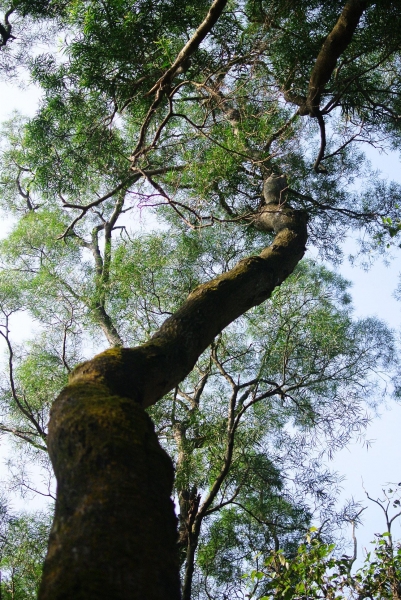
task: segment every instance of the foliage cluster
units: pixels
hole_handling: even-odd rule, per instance
[[[362,600],[366,598],[373,600],[398,600],[401,596],[401,544],[393,539],[392,526],[401,515],[399,485],[383,491],[383,497],[376,499],[367,497],[382,508],[388,530],[381,534],[375,534],[374,549],[367,552],[362,566],[353,571],[353,567],[357,558],[357,550],[355,532],[356,518],[352,520],[354,543],[354,556],[339,555],[334,543],[329,544],[322,541],[320,532],[316,527],[312,527],[294,554],[289,555],[282,550],[272,551],[263,561],[262,566],[245,577],[249,582],[250,592],[247,597],[262,600],[270,600],[274,598],[301,600],[302,598],[340,600],[353,599]],[[393,509],[397,511],[390,517],[389,513]]]

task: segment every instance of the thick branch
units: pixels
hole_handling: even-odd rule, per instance
[[[315,116],[317,110],[319,109],[321,96],[335,68],[338,59],[343,53],[351,42],[354,33],[359,23],[361,17],[368,4],[368,0],[348,0],[337,22],[332,30],[327,37],[319,53],[312,71],[309,83],[307,98],[304,106],[300,107],[299,114],[303,115],[308,114]]]
[[[111,347],[119,347],[123,345],[123,342],[109,315],[103,305],[99,303],[93,308],[95,315],[97,321],[108,341]]]
[[[318,119],[321,138],[321,144],[319,153],[314,165],[314,171],[319,172],[327,172],[319,165],[323,161],[326,144],[326,138],[324,118],[320,109],[320,101],[326,85],[329,81],[336,66],[338,58],[342,55],[350,43],[364,11],[369,4],[369,0],[348,0],[341,14],[334,27],[325,40],[315,62],[311,74],[306,97],[295,94],[289,89],[284,92],[284,99],[299,106],[297,113],[302,116],[307,115]]]
[[[94,305],[90,307],[93,311],[96,319],[104,333],[111,347],[122,346],[123,342],[118,332],[105,308],[106,296],[106,287],[108,283],[110,256],[107,255],[111,250],[111,232],[110,223],[105,223],[97,226],[92,230],[92,241],[89,245],[95,260],[96,280],[96,292]],[[105,246],[104,259],[102,258],[98,241],[98,234],[102,229],[105,230]],[[114,223],[115,223],[114,212],[110,222]],[[117,206],[120,207],[121,203],[119,199]]]
[[[11,7],[5,14],[4,19],[4,25],[0,23],[0,37],[1,35],[0,43],[0,47],[5,46],[10,39],[15,39],[13,35],[11,34],[12,28],[9,18],[14,11],[15,11],[15,7]]]
[[[226,5],[228,0],[214,0],[204,20],[184,47],[180,51],[172,65],[156,83],[149,92],[150,94],[170,83],[172,79],[177,72],[179,67],[183,65],[198,48],[201,43],[213,27],[221,15]]]
[[[277,232],[274,242],[258,256],[252,256],[241,261],[230,271],[196,288],[176,313],[167,320],[148,343],[133,349],[121,349],[118,353],[107,351],[76,368],[69,379],[72,386],[86,382],[102,382],[114,393],[134,399],[145,407],[154,403],[177,385],[191,371],[200,355],[210,344],[217,334],[240,315],[269,298],[274,288],[281,284],[292,271],[304,254],[307,235],[306,230],[306,215],[301,211],[296,211],[283,205],[268,204],[254,219],[259,229]]]

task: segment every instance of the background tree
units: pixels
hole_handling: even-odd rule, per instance
[[[2,598],[8,600],[25,600],[36,598],[42,574],[42,565],[46,552],[50,514],[38,513],[30,515],[12,513],[6,502],[2,497],[0,509],[0,592]]]
[[[246,597],[265,599],[274,598],[302,598],[306,595],[310,598],[335,598],[340,600],[344,598],[373,599],[386,598],[397,600],[400,596],[400,563],[401,551],[399,542],[394,542],[392,528],[394,523],[400,516],[399,486],[382,490],[382,498],[373,499],[367,492],[368,499],[378,505],[382,509],[386,524],[386,531],[382,534],[375,534],[374,550],[366,553],[363,565],[353,573],[352,569],[357,558],[357,548],[355,530],[355,525],[362,510],[351,519],[354,545],[354,552],[352,556],[336,556],[335,544],[325,544],[320,537],[321,532],[314,526],[306,537],[305,542],[300,545],[295,556],[289,557],[280,549],[270,553],[261,570],[254,570],[249,577],[251,592]]]

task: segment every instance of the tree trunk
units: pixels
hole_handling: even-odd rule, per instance
[[[266,300],[293,270],[304,254],[307,235],[305,214],[280,204],[279,195],[274,203],[270,199],[254,220],[260,229],[277,232],[273,243],[259,255],[243,259],[230,271],[195,289],[177,312],[167,320],[149,342],[135,349],[112,348],[77,367],[71,375],[69,384],[62,392],[52,408],[48,440],[50,454],[58,484],[56,511],[38,600],[178,600],[180,595],[176,523],[173,503],[170,499],[173,477],[171,461],[159,445],[150,420],[144,410],[173,388],[190,372],[198,358],[222,329],[250,308]]]

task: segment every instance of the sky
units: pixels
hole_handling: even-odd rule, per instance
[[[345,476],[339,502],[351,497],[367,506],[364,488],[374,497],[380,496],[382,487],[391,482],[401,481],[401,447],[400,443],[401,405],[391,401],[387,406],[381,406],[379,410],[380,418],[374,418],[366,434],[369,444],[353,443],[336,455],[330,466]],[[364,271],[360,268],[351,266],[347,259],[339,269],[342,275],[353,282],[351,292],[357,317],[374,316],[385,319],[389,326],[399,335],[401,331],[401,303],[394,298],[394,291],[397,286],[401,268],[398,255],[387,267],[382,261],[377,261],[369,271]],[[22,90],[9,84],[2,83],[2,94],[0,106],[0,122],[10,118],[13,110],[17,110],[28,116],[34,115],[40,95],[37,89]],[[375,533],[385,530],[384,522],[377,506],[370,504],[369,509],[364,512],[364,526],[357,530],[360,557]],[[370,155],[374,168],[378,168],[390,179],[401,181],[401,174],[399,157],[393,154],[381,154],[372,151]],[[19,322],[14,324],[15,335],[26,331],[29,324],[24,317],[19,317]],[[8,450],[7,446],[2,440],[0,450],[0,463],[5,460]],[[29,508],[37,508],[44,502],[39,498],[29,500]],[[24,506],[24,502],[16,497],[13,505],[17,508]],[[2,223],[0,227],[0,236],[4,235],[8,223]],[[401,527],[398,523],[395,528],[395,534],[401,538]],[[352,252],[352,244],[348,243],[345,252]]]
[[[352,497],[368,508],[363,514],[363,526],[356,531],[359,548],[359,557],[363,557],[364,549],[368,549],[375,533],[384,532],[386,528],[380,508],[367,500],[366,493],[375,498],[383,498],[382,488],[386,489],[393,484],[401,481],[401,449],[400,438],[401,416],[401,404],[391,401],[378,407],[379,416],[373,419],[365,434],[369,444],[353,443],[336,455],[330,466],[344,475],[342,499]],[[394,331],[397,337],[401,337],[401,302],[396,300],[394,293],[400,280],[401,267],[400,252],[394,254],[388,265],[381,258],[368,270],[353,266],[346,259],[339,269],[342,275],[352,282],[351,293],[356,317],[375,316],[385,321]],[[400,156],[396,153],[381,153],[370,148],[367,153],[374,169],[379,169],[386,178],[401,183]],[[394,524],[394,534],[401,539],[401,520]],[[345,246],[345,254],[353,252],[353,244],[348,242]]]

